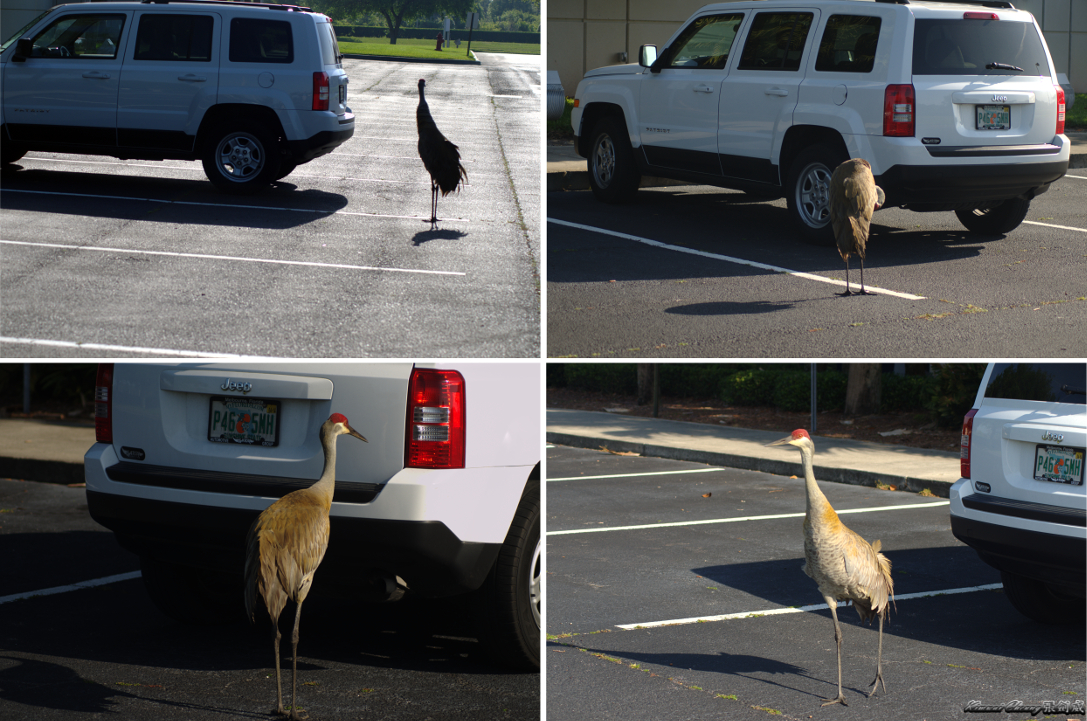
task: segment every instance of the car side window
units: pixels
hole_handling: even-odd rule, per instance
[[[834,15],[829,18],[821,40],[815,67],[815,71],[869,73],[873,69],[881,22],[879,17]]]
[[[212,16],[188,15],[146,14],[139,20],[134,60],[183,61],[207,62],[211,60],[213,21]]]
[[[116,57],[125,20],[125,15],[109,14],[91,14],[69,14],[57,19],[32,39],[31,57],[102,59],[112,59]]]
[[[691,22],[667,49],[659,67],[680,68],[723,69],[727,61],[731,47],[744,16],[741,12],[723,15],[702,16]]]
[[[746,39],[738,67],[741,70],[799,70],[800,62],[804,47],[813,19],[813,13],[791,12],[763,12],[756,15]]]
[[[290,22],[281,21],[241,18],[231,20],[230,29],[229,60],[233,62],[266,63],[293,63],[293,42]]]

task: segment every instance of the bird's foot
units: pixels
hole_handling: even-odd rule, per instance
[[[841,297],[846,297],[854,295],[859,293],[854,292],[847,289],[847,290],[841,293],[835,294]]]
[[[871,698],[874,694],[878,686],[882,684],[884,693],[886,693],[886,688],[885,683],[881,674],[878,670],[876,676],[872,683],[872,689],[868,692],[867,697]]]
[[[843,694],[841,692],[835,697],[830,699],[826,699],[824,703],[820,705],[824,707],[826,706],[840,703],[840,704],[844,706],[848,706]]]
[[[853,294],[860,295],[876,295],[872,292],[868,291],[862,287],[863,288],[859,291],[858,291]]]

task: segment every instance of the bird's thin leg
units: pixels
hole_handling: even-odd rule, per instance
[[[300,601],[296,607],[296,614],[292,637],[293,656],[292,669],[292,704],[290,718],[296,720],[300,718],[298,714],[296,681],[297,671],[297,651],[299,636],[299,626],[301,607],[302,605]]]
[[[881,672],[882,633],[883,625],[883,616],[880,614],[879,621],[879,635],[877,659],[877,671],[872,688],[868,694],[870,698],[876,691],[877,685],[882,684],[884,692],[886,692],[886,687]]]
[[[438,198],[438,192],[439,188],[436,182],[432,181],[432,215],[431,222],[433,226],[438,220],[436,214],[436,210]]]
[[[854,294],[850,291],[849,284],[849,259],[847,258],[845,259],[846,271],[846,288],[844,292],[837,294],[840,296],[849,296]]]
[[[834,624],[835,638],[837,649],[838,679],[838,693],[836,697],[824,700],[826,701],[821,705],[824,706],[840,703],[844,706],[848,705],[845,700],[842,690],[841,649],[842,636],[836,612],[837,601],[831,597],[826,596],[825,600],[831,611]]]
[[[863,279],[864,271],[864,260],[862,257],[860,261],[861,269],[861,290],[855,294],[862,294],[869,295],[873,294],[865,289],[864,284],[864,277]]]
[[[277,708],[275,712],[280,715],[284,714],[282,698],[280,659],[279,651],[281,634],[278,625],[278,618],[272,618],[275,632],[274,639],[277,686]]]

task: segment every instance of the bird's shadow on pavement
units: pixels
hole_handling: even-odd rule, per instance
[[[796,304],[788,302],[760,301],[752,302],[738,302],[716,301],[718,302],[697,303],[668,308],[663,312],[670,314],[696,316],[745,315],[763,313],[770,313],[791,308]]]
[[[442,239],[451,240],[459,239],[467,236],[467,232],[448,229],[435,228],[435,229],[423,231],[415,234],[412,240],[414,246],[418,247],[429,241]]]

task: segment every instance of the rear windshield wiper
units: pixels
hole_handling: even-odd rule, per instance
[[[991,62],[986,65],[986,69],[993,70],[993,69],[1004,70],[1008,70],[1012,71],[1023,72],[1022,68],[1012,65],[1008,64],[995,62]]]

